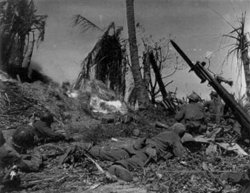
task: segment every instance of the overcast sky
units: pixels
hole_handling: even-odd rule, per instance
[[[163,37],[169,37],[170,33],[177,43],[187,54],[193,61],[204,60],[206,56],[211,55],[212,69],[217,73],[223,73],[223,76],[233,79],[235,76],[235,70],[229,65],[222,70],[222,63],[226,55],[228,48],[224,49],[220,49],[233,42],[222,36],[232,30],[228,22],[233,25],[237,26],[237,22],[242,13],[250,9],[250,0],[149,0],[135,0],[135,10],[136,22],[139,22],[145,29],[145,34],[151,35],[156,40]],[[99,31],[92,31],[82,34],[78,28],[72,26],[72,16],[79,13],[104,29],[113,20],[117,25],[124,26],[123,37],[127,39],[125,0],[35,0],[39,14],[48,14],[46,30],[45,40],[34,54],[33,62],[42,66],[44,72],[59,82],[68,80],[71,81],[75,80],[80,70],[80,63],[92,48],[101,34]],[[193,90],[201,94],[205,97],[210,89],[205,85],[200,85],[198,78],[191,73],[187,73],[188,68],[174,75],[175,81],[169,89],[174,90],[177,86],[182,95],[190,93]],[[250,31],[250,20],[249,13],[247,13],[246,22],[246,31]]]

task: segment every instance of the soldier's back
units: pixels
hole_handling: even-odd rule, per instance
[[[185,114],[185,119],[188,120],[199,120],[204,119],[204,108],[201,103],[190,103],[186,105]]]

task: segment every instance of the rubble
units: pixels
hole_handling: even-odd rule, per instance
[[[123,182],[110,178],[105,171],[113,163],[98,161],[83,155],[79,155],[80,160],[71,160],[69,164],[59,165],[59,156],[63,154],[72,143],[61,142],[54,144],[47,144],[42,146],[38,146],[37,149],[44,157],[44,165],[41,171],[38,173],[21,174],[22,181],[21,186],[24,192],[39,192],[43,191],[54,192],[103,192],[108,191],[131,192],[207,192],[238,192],[248,179],[246,172],[249,167],[248,156],[249,152],[247,143],[241,141],[241,135],[233,129],[233,123],[224,121],[219,125],[209,124],[208,132],[201,135],[188,137],[186,143],[194,141],[188,145],[195,146],[194,150],[189,152],[188,156],[183,159],[175,158],[171,159],[166,162],[150,163],[143,170],[133,171],[134,177],[133,182],[126,184]],[[54,114],[58,121],[53,128],[77,136],[73,138],[79,142],[88,140],[102,146],[108,146],[108,148],[115,148],[127,146],[139,138],[149,137],[169,128],[175,122],[172,115],[167,112],[164,107],[160,107],[134,112],[128,110],[125,114],[119,113],[99,114],[91,111],[91,94],[88,92],[79,92],[77,98],[71,98],[57,85],[48,85],[38,82],[30,84],[28,83],[21,84],[16,81],[1,81],[1,101],[0,99],[1,109],[0,120],[1,126],[5,131],[14,130],[17,125],[29,123],[30,115],[35,112],[39,112],[44,110],[48,110]],[[95,96],[101,96],[97,92]]]
[[[94,97],[91,97],[90,104],[91,107],[93,112],[98,113],[102,113],[106,114],[111,113],[116,113],[118,112],[122,114],[126,114],[127,113],[127,109],[125,104],[118,100],[114,101],[106,101],[101,99],[96,96],[92,96]]]

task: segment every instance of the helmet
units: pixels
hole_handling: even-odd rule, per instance
[[[5,143],[5,139],[1,130],[0,131],[0,147]]]
[[[197,102],[200,100],[200,96],[196,93],[194,92],[188,96],[188,98],[190,101]]]
[[[212,96],[217,97],[218,95],[218,93],[214,91],[211,91],[210,96]]]
[[[195,140],[193,136],[189,133],[185,133],[181,139],[182,144],[183,143],[188,142],[195,142]]]
[[[174,132],[180,136],[181,138],[183,136],[186,130],[185,124],[184,126],[182,123],[176,123],[171,127],[173,131]]]
[[[43,113],[40,117],[40,120],[44,122],[45,122],[50,125],[52,122],[53,124],[54,118],[53,120],[53,115],[51,113],[45,112],[47,113]]]
[[[12,137],[13,145],[20,148],[27,149],[32,148],[35,144],[35,136],[33,127],[29,125],[24,125],[20,127],[14,132],[14,133]]]

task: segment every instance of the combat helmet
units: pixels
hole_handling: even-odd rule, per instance
[[[181,138],[183,136],[186,130],[185,124],[184,126],[182,123],[176,123],[171,127],[173,131],[174,132],[180,136]]]
[[[14,146],[17,148],[22,149],[26,149],[24,150],[34,147],[35,143],[35,136],[34,131],[32,126],[28,125],[24,125],[19,127],[18,127],[14,133],[12,137],[12,141]]]
[[[213,97],[218,97],[218,93],[214,91],[211,91],[210,96]]]
[[[192,91],[192,95],[191,93],[187,98],[191,101],[194,102],[198,102],[200,99],[200,97],[197,93],[193,92]]]
[[[40,115],[40,120],[47,123],[49,125],[51,125],[53,122],[54,121],[53,116],[51,113],[47,112],[43,113]]]

